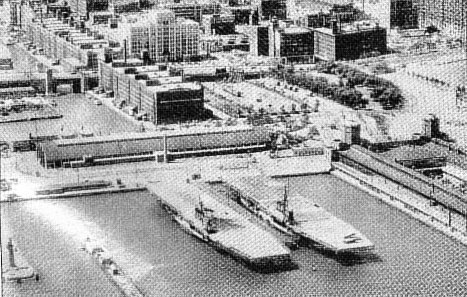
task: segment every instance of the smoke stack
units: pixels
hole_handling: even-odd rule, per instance
[[[11,237],[8,242],[7,247],[9,253],[9,257],[10,267],[14,268],[15,266],[16,268],[14,257],[14,249]]]
[[[167,135],[164,134],[163,140],[164,144],[163,142],[164,148],[164,162],[167,163],[168,163],[169,159],[168,161],[168,150],[167,139]]]
[[[128,40],[124,39],[124,61],[126,65],[127,62],[127,41]]]

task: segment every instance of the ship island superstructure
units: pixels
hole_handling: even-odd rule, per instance
[[[291,233],[298,236],[302,242],[336,253],[354,253],[367,252],[374,249],[374,244],[353,226],[336,217],[319,205],[302,196],[298,195],[289,196],[287,186],[274,180],[258,175],[243,177],[234,176],[226,181],[230,190],[234,192],[236,201],[244,207],[261,218],[268,221],[271,225],[282,232]]]
[[[158,196],[164,208],[170,213],[172,217],[186,232],[195,236],[219,250],[225,252],[254,270],[261,271],[271,271],[287,269],[293,266],[290,255],[290,251],[280,240],[270,233],[252,223],[229,207],[219,202],[213,197],[191,184],[177,181],[173,179],[167,183],[161,183],[147,187]]]

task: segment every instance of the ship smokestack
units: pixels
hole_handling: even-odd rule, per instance
[[[164,148],[164,162],[167,163],[168,163],[168,150],[167,139],[167,135],[164,135],[163,140],[164,144],[163,142]]]

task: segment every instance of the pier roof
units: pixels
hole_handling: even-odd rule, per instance
[[[408,145],[395,148],[380,154],[386,157],[390,158],[394,160],[413,160],[417,159],[438,158],[446,158],[449,154],[439,148],[440,147],[433,143],[429,143],[421,146],[415,145],[417,146]]]

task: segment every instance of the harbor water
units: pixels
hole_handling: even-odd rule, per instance
[[[101,270],[93,258],[78,249],[87,236],[97,239],[114,255],[116,261],[134,280],[136,285],[148,296],[373,296],[416,295],[425,296],[436,295],[467,296],[467,248],[453,240],[331,175],[290,178],[290,194],[298,193],[316,202],[338,217],[353,225],[375,243],[376,248],[373,254],[362,257],[336,257],[313,249],[301,248],[292,252],[293,261],[300,267],[295,270],[278,273],[264,274],[253,272],[227,255],[218,252],[210,246],[185,233],[170,217],[150,193],[142,192],[84,197],[66,200],[34,201],[1,205],[2,211],[2,223],[7,222],[17,244],[29,261],[42,276],[38,283],[6,284],[3,296],[121,296],[118,289]]]

